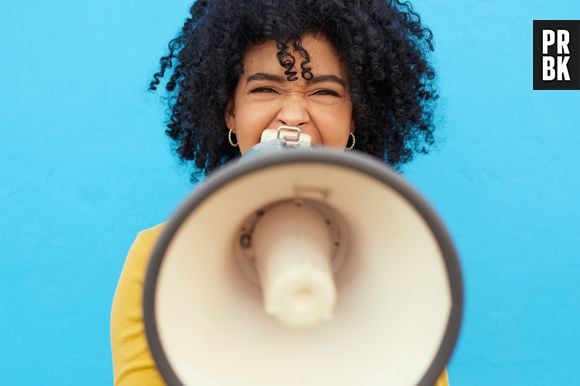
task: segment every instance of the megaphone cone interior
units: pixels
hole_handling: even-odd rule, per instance
[[[229,386],[319,386],[432,385],[443,370],[457,339],[462,311],[462,285],[457,256],[444,226],[425,200],[395,172],[365,155],[321,149],[292,151],[235,163],[213,174],[191,196],[167,225],[154,251],[145,283],[144,308],[146,330],[152,352],[162,376],[170,385]],[[272,223],[284,210],[288,211],[296,200],[315,201],[335,211],[348,227],[346,256],[335,270],[333,232],[328,232],[316,213],[308,212],[314,219]],[[260,285],[253,282],[236,257],[236,246],[240,244],[241,228],[254,213],[279,202],[291,203],[254,228],[252,239]],[[296,244],[310,252],[285,254],[297,226],[303,227],[305,238]],[[294,316],[307,314],[306,322]],[[292,323],[311,327],[292,328]],[[279,308],[287,310],[272,317]]]

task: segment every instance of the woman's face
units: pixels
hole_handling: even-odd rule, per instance
[[[244,71],[240,78],[225,118],[227,126],[235,132],[242,155],[260,141],[261,133],[266,129],[275,129],[282,125],[295,126],[311,136],[313,145],[323,145],[342,149],[346,147],[349,135],[354,129],[352,115],[352,105],[346,72],[334,48],[326,38],[315,35],[305,35],[301,41],[303,47],[311,56],[312,79],[306,80],[300,76],[300,64],[302,60],[300,53],[289,50],[296,60],[294,71],[298,71],[298,80],[289,81],[277,57],[277,45],[274,41],[254,46],[248,50],[244,58]]]

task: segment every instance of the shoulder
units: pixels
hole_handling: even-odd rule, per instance
[[[114,384],[120,386],[136,384],[149,385],[162,385],[161,379],[156,369],[152,358],[149,352],[144,330],[141,308],[143,285],[150,257],[156,242],[163,231],[166,223],[163,223],[144,230],[138,233],[128,253],[117,285],[111,311],[110,330],[114,377]]]
[[[123,284],[123,280],[130,279],[134,280],[139,283],[143,282],[151,254],[160,235],[165,227],[165,223],[161,223],[153,227],[140,231],[136,237],[130,248],[123,267],[119,284]]]
[[[133,245],[140,246],[153,246],[165,228],[166,222],[164,222],[159,224],[141,231],[137,235],[135,241]]]
[[[113,307],[113,311],[116,311],[115,304],[130,302],[132,306],[136,307],[141,305],[134,299],[140,296],[141,286],[143,283],[150,256],[157,240],[164,229],[165,223],[161,223],[153,227],[140,231],[136,236],[127,254],[117,286]],[[123,311],[127,307],[122,307]]]
[[[449,386],[449,381],[448,376],[447,369],[445,369],[436,382],[434,386]]]

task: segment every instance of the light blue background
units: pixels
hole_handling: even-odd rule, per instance
[[[109,310],[117,279],[128,248],[137,231],[165,220],[190,189],[187,172],[173,157],[163,128],[165,106],[158,95],[144,91],[170,38],[177,32],[187,13],[189,1],[111,0],[1,1],[0,6],[0,293],[0,384],[9,385],[104,385],[112,382],[109,340]],[[447,223],[462,257],[466,288],[466,312],[460,342],[450,365],[451,385],[577,385],[580,360],[580,225],[580,91],[532,91],[532,19],[580,19],[580,3],[576,0],[529,1],[417,0],[414,4],[434,33],[441,90],[439,148],[429,156],[418,158],[406,168],[406,175],[431,201]]]

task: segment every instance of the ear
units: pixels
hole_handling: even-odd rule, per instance
[[[235,108],[234,104],[233,99],[230,99],[226,107],[226,109],[224,117],[226,125],[230,130],[234,131],[235,129]]]
[[[355,118],[351,118],[350,131],[348,132],[353,133],[357,130],[356,129],[354,119]]]

